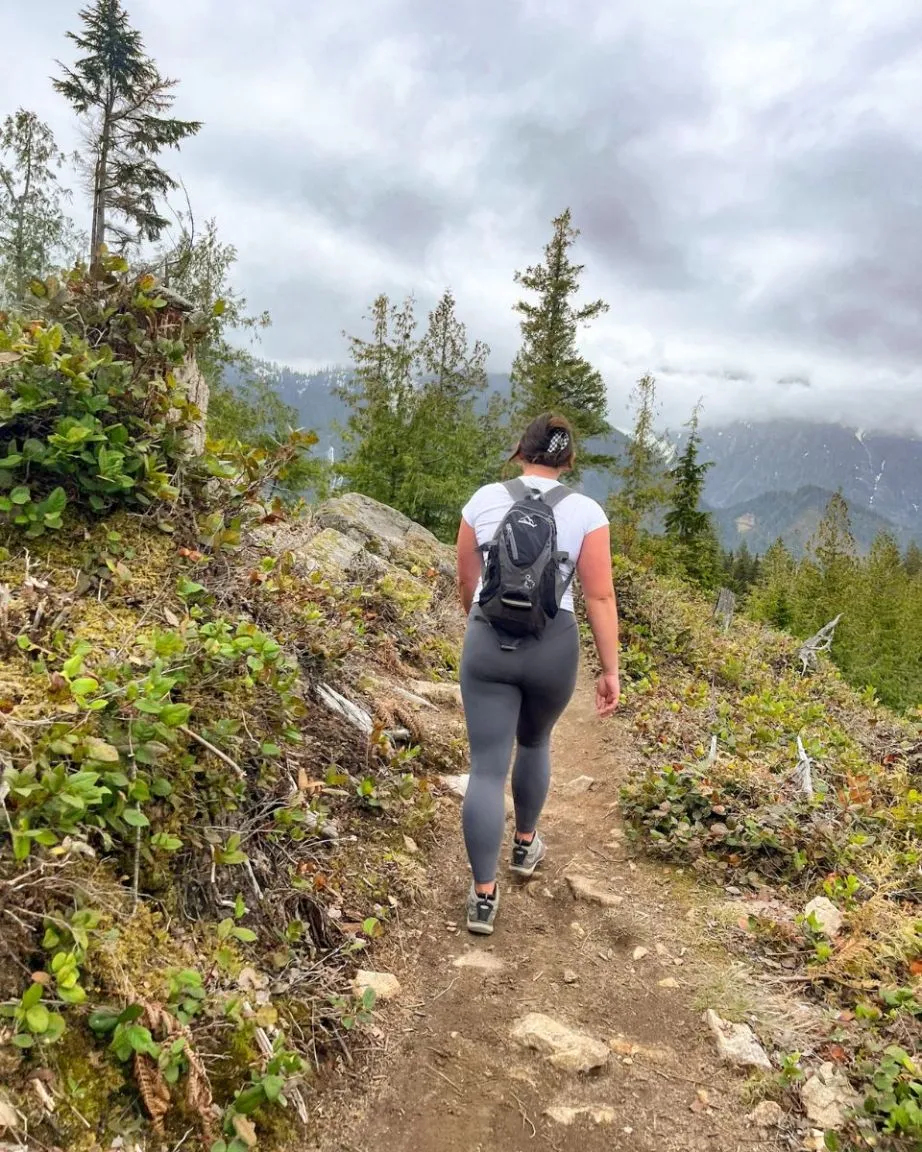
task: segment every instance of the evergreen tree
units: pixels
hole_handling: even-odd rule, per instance
[[[351,410],[344,434],[348,451],[343,471],[352,487],[382,502],[396,507],[408,476],[414,468],[411,449],[411,441],[416,397],[415,376],[417,361],[416,322],[411,298],[398,307],[385,295],[380,295],[373,303],[370,315],[373,331],[371,340],[348,336],[353,364],[353,375],[335,390]]]
[[[571,224],[571,215],[568,209],[553,221],[553,235],[545,250],[545,262],[515,274],[515,282],[536,296],[536,300],[520,300],[514,307],[521,316],[522,346],[515,359],[511,375],[514,412],[517,422],[522,426],[540,413],[551,410],[564,414],[581,435],[591,437],[607,431],[607,401],[605,385],[600,374],[577,350],[577,333],[580,328],[608,311],[608,305],[600,299],[578,307],[575,300],[584,266],[572,264],[568,253],[580,234]]]
[[[840,492],[831,497],[816,532],[808,544],[806,556],[800,567],[796,588],[797,592],[794,608],[794,628],[800,634],[809,635],[838,615],[845,612],[848,602],[848,590],[852,583],[855,570],[856,551],[847,503]],[[850,615],[840,626],[837,636],[840,645],[844,644],[847,635],[855,625],[854,614]]]
[[[748,599],[749,612],[753,617],[781,630],[791,630],[794,617],[793,609],[794,589],[797,570],[794,560],[783,541],[779,538],[768,549],[762,561],[759,579],[750,592]]]
[[[700,507],[706,474],[713,462],[700,462],[699,410],[697,406],[687,426],[689,433],[685,446],[675,465],[668,474],[671,482],[670,505],[665,514],[666,538],[672,542],[687,576],[702,587],[713,587],[720,570],[719,544],[712,517]]]
[[[759,559],[750,552],[747,544],[744,539],[734,559],[732,574],[735,589],[741,594],[745,594],[758,578],[760,564]]]
[[[12,303],[23,301],[32,278],[43,278],[58,261],[65,261],[76,242],[74,231],[63,207],[69,195],[59,182],[58,173],[67,159],[57,146],[51,129],[31,111],[20,109],[0,124],[0,297]]]
[[[922,697],[913,698],[911,675],[912,661],[903,625],[907,610],[909,585],[896,539],[890,533],[882,533],[875,540],[865,563],[857,565],[848,600],[848,612],[855,624],[842,638],[837,657],[846,675],[855,685],[874,685],[887,703],[903,708],[919,703]]]
[[[88,151],[81,161],[92,193],[91,261],[110,238],[122,247],[144,240],[156,241],[168,224],[157,204],[179,185],[156,160],[165,148],[178,148],[182,141],[200,131],[200,122],[180,120],[167,115],[173,104],[176,81],[162,77],[154,61],[146,55],[140,32],[133,28],[120,0],[95,0],[93,6],[80,11],[82,31],[66,33],[82,54],[72,68],[59,63],[64,73],[53,85],[87,121]]]
[[[469,343],[465,326],[456,318],[454,297],[447,290],[429,317],[428,329],[419,341],[415,336],[416,323],[411,299],[398,309],[383,295],[372,307],[373,339],[350,337],[354,374],[336,391],[351,409],[345,433],[349,453],[342,469],[352,487],[400,510],[449,542],[457,531],[459,509],[471,492],[498,473],[502,406],[495,397],[482,414],[475,407],[475,400],[484,393],[487,384],[485,362],[490,350],[480,342]]]
[[[655,377],[647,374],[637,382],[631,396],[634,413],[634,422],[623,460],[617,469],[619,488],[610,501],[609,507],[618,547],[626,555],[639,559],[640,546],[648,537],[652,519],[667,500],[668,484],[662,454],[656,442],[654,425],[657,414]]]
[[[910,576],[916,576],[922,573],[922,548],[913,540],[907,547],[903,561],[905,571]]]
[[[478,340],[470,347],[465,326],[457,319],[453,294],[448,289],[430,315],[428,327],[417,348],[419,377],[408,441],[414,467],[407,473],[399,498],[400,509],[447,541],[453,539],[457,529],[458,510],[470,494],[498,471],[501,441],[498,397],[483,415],[475,410],[475,400],[484,394],[487,386],[486,363],[490,348]]]

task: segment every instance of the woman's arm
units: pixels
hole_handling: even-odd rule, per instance
[[[481,573],[481,557],[477,547],[476,536],[473,527],[462,518],[460,523],[457,540],[457,582],[459,597],[466,616],[470,612],[474,595]]]
[[[612,575],[610,532],[607,524],[587,534],[582,543],[577,569],[602,670],[597,687],[597,709],[600,716],[607,716],[616,709],[620,696],[619,663],[619,633],[617,607]]]

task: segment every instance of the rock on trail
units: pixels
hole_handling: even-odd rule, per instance
[[[609,1060],[609,1049],[606,1044],[574,1029],[551,1017],[540,1013],[531,1013],[515,1022],[511,1035],[516,1041],[547,1056],[551,1064],[565,1071],[585,1073],[604,1066]]]
[[[825,1062],[813,1075],[808,1078],[801,1089],[801,1098],[809,1121],[819,1128],[837,1130],[843,1127],[850,1111],[861,1105],[861,1099],[852,1087],[843,1071],[830,1062]]]
[[[457,957],[452,961],[453,967],[473,969],[486,974],[501,972],[505,965],[500,958],[489,952],[476,950],[467,952]]]
[[[580,1118],[585,1116],[598,1126],[609,1125],[615,1123],[615,1112],[613,1108],[607,1106],[587,1105],[578,1106],[560,1105],[555,1105],[550,1107],[545,1111],[545,1115],[556,1123],[566,1126],[570,1126]]]
[[[579,874],[569,874],[565,877],[575,899],[594,904],[607,908],[613,908],[623,903],[623,897],[601,888],[588,878]]]
[[[352,986],[355,996],[361,997],[366,991],[371,990],[375,993],[376,999],[383,1000],[393,999],[400,994],[401,986],[396,977],[391,973],[360,970],[356,973]]]
[[[772,1064],[749,1025],[732,1023],[724,1020],[710,1008],[706,1014],[706,1021],[715,1039],[720,1056],[726,1063],[743,1068],[751,1067],[771,1072]]]

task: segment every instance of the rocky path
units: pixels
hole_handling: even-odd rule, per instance
[[[620,720],[601,727],[593,714],[591,685],[585,680],[555,733],[555,779],[542,827],[549,846],[549,858],[534,880],[524,885],[502,876],[502,909],[493,938],[471,938],[461,924],[467,876],[455,811],[442,822],[443,847],[431,858],[432,887],[422,905],[407,915],[392,966],[402,989],[378,1014],[382,1048],[371,1067],[371,1086],[361,1099],[351,1097],[322,1152],[514,1152],[537,1149],[571,1152],[716,1149],[720,1152],[779,1147],[776,1138],[746,1120],[752,1105],[741,1098],[742,1075],[723,1066],[705,1020],[716,960],[695,930],[670,873],[628,857],[618,819],[617,796],[626,761],[618,744],[629,739]]]

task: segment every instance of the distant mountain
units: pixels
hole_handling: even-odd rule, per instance
[[[922,440],[894,435],[874,434],[837,425],[787,420],[758,423],[736,423],[720,428],[702,428],[702,459],[715,461],[706,481],[705,498],[712,507],[727,509],[770,493],[798,493],[806,487],[833,492],[840,489],[856,516],[861,510],[884,517],[902,532],[918,537],[922,534]]]
[[[715,514],[724,547],[736,547],[745,539],[752,551],[764,551],[779,535],[798,553],[811,536],[833,491],[841,490],[849,505],[857,544],[865,549],[879,531],[892,530],[903,545],[914,539],[922,544],[922,440],[791,419],[702,428],[702,459],[715,462],[707,474],[704,501]],[[343,445],[335,427],[347,420],[347,408],[334,394],[335,385],[347,377],[348,369],[337,367],[305,374],[267,361],[257,369],[275,383],[284,401],[296,410],[300,424],[318,434],[320,451],[340,459]],[[586,470],[580,487],[603,503],[617,486],[610,472]],[[621,457],[629,438],[625,432],[615,430],[586,444],[585,451]],[[666,466],[672,462],[683,445],[684,434],[662,436],[658,443]],[[488,375],[488,390],[509,396],[509,375],[496,373]]]
[[[724,547],[735,550],[745,542],[750,551],[757,554],[762,553],[779,537],[795,555],[800,556],[819,525],[832,493],[815,486],[805,486],[794,492],[772,491],[727,507],[710,509]],[[866,554],[876,536],[885,531],[892,532],[904,547],[912,536],[875,512],[850,504],[850,516],[853,534],[859,551]]]

